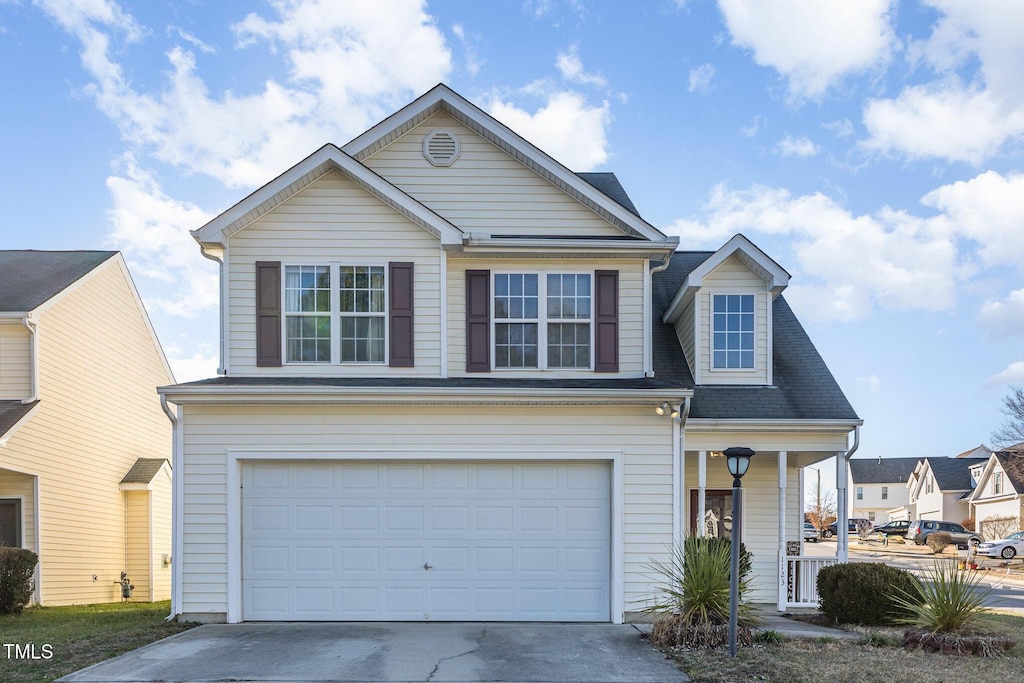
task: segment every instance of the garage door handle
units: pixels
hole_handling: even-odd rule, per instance
[[[423,566],[424,570],[429,570],[433,567],[425,562]]]

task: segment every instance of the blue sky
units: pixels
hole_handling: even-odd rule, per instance
[[[681,238],[682,248],[715,249],[740,231],[793,274],[786,296],[864,421],[861,457],[953,455],[989,440],[1008,386],[1024,384],[1024,80],[1024,3],[1015,0],[890,2],[883,0],[653,0],[627,3],[580,0],[334,2],[330,0],[123,2],[108,0],[0,0],[0,192],[6,212],[0,226],[1,248],[122,249],[179,381],[212,375],[216,367],[216,271],[187,234],[328,141],[341,144],[439,82],[444,82],[577,171],[614,170],[648,222]]]

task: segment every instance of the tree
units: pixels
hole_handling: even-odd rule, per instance
[[[1006,449],[1024,442],[1024,386],[1010,388],[1010,392],[1003,399],[1003,407],[1001,411],[1007,418],[1003,425],[994,431],[991,436],[995,446],[1001,449]]]
[[[837,520],[835,500],[832,490],[824,488],[820,481],[820,471],[817,482],[811,485],[806,504],[806,518],[820,532],[827,526]]]

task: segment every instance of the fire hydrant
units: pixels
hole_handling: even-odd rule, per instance
[[[131,583],[125,570],[120,573],[120,580],[114,583],[119,583],[121,587],[121,593],[122,599],[126,600],[131,598],[134,587]]]

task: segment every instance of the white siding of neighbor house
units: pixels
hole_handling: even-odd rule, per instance
[[[11,400],[28,398],[31,394],[31,372],[30,335],[28,330],[20,322],[16,323],[0,323],[0,400]]]
[[[672,431],[670,421],[657,417],[650,408],[462,406],[456,408],[407,406],[347,407],[318,406],[286,407],[185,407],[184,440],[183,614],[208,620],[223,619],[227,608],[227,514],[238,515],[239,510],[226,510],[226,450],[245,450],[366,452],[368,460],[388,451],[425,452],[440,460],[453,451],[479,453],[481,461],[488,459],[488,453],[569,452],[621,452],[623,456],[622,523],[626,612],[637,610],[650,595],[652,580],[644,567],[653,558],[663,558],[672,537]]]
[[[1017,520],[1015,528],[1010,528],[1010,532],[1024,529],[1024,503],[1018,498],[1014,498],[990,502],[979,502],[974,505],[974,510],[976,529],[983,531],[985,527],[984,522],[991,518],[1013,518]]]
[[[21,537],[22,547],[35,551],[35,513],[34,484],[33,477],[8,470],[0,469],[0,499],[21,499],[21,511],[22,533]]]
[[[742,542],[753,555],[750,593],[746,599],[756,603],[778,603],[778,541],[779,519],[778,452],[758,452],[743,479]],[[800,504],[799,471],[790,465],[786,474],[786,540],[799,541],[802,534],[803,511]],[[707,477],[706,489],[732,489],[732,477],[728,472],[723,458],[708,458],[706,468]],[[690,492],[698,488],[698,453],[688,450],[686,454],[685,497],[687,532],[693,512],[690,508]],[[687,434],[688,448],[690,439]]]
[[[465,342],[466,319],[465,306],[466,295],[465,271],[476,269],[485,269],[494,272],[592,272],[596,270],[618,270],[619,277],[619,375],[643,376],[643,280],[645,273],[643,261],[582,259],[574,260],[537,259],[533,260],[481,260],[461,259],[448,259],[447,291],[448,311],[448,372],[451,377],[466,375]],[[609,376],[604,373],[596,374],[591,371],[560,371],[544,371],[543,377],[594,377]],[[537,376],[537,371],[516,372],[502,370],[491,373],[505,377]],[[468,376],[479,376],[478,372]]]
[[[909,501],[909,491],[906,487],[906,482],[895,482],[887,484],[861,484],[851,483],[849,499],[851,507],[850,517],[870,518],[869,512],[875,512],[875,523],[879,524],[889,521],[888,510],[906,505]],[[856,492],[858,487],[863,487],[863,500],[857,500]],[[888,486],[888,498],[882,500],[882,486]]]
[[[965,491],[949,492],[943,492],[937,488],[930,494],[925,494],[923,486],[917,502],[917,516],[921,519],[953,522],[958,524],[969,516],[969,506],[967,502],[959,499]]]
[[[406,218],[339,172],[332,171],[229,238],[228,282],[229,290],[230,368],[232,374],[323,376],[439,375],[441,354],[440,275],[441,254],[439,239]],[[286,364],[279,368],[257,368],[255,328],[255,265],[256,261],[274,261],[295,265],[385,265],[389,262],[413,261],[415,289],[414,306],[415,368],[389,368],[387,363],[370,365]]]
[[[697,383],[756,385],[767,384],[769,379],[769,364],[772,356],[769,335],[769,297],[764,280],[735,256],[731,256],[704,278],[702,286],[697,293],[696,313],[698,317],[697,354],[700,376]],[[712,298],[713,294],[753,294],[755,311],[754,331],[755,342],[753,370],[712,370]]]
[[[36,413],[11,438],[1,453],[6,467],[39,476],[42,602],[53,605],[109,602],[121,599],[117,582],[126,562],[125,501],[118,483],[139,457],[168,458],[171,450],[171,425],[160,407],[155,387],[172,382],[117,256],[41,313],[39,320],[40,405]]]
[[[498,235],[562,236],[577,235],[617,237],[623,233],[516,160],[446,114],[439,112],[363,161],[364,164],[464,231],[475,231]],[[461,155],[450,167],[433,166],[422,154],[422,138],[434,129],[445,129],[456,135],[461,142]]]

